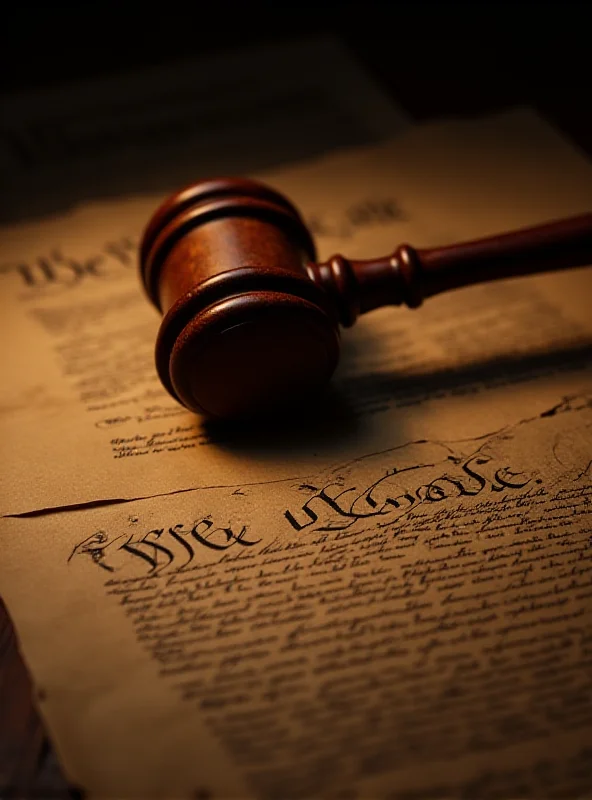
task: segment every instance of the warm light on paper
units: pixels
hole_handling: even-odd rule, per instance
[[[588,796],[590,788],[590,696],[592,429],[590,269],[485,285],[429,299],[417,312],[389,308],[368,316],[343,336],[345,353],[333,386],[334,405],[273,430],[215,431],[174,403],[156,380],[151,354],[159,319],[139,289],[133,248],[157,200],[151,198],[81,209],[70,216],[4,232],[2,262],[4,339],[20,343],[3,354],[2,435],[8,454],[2,482],[0,585],[39,693],[39,705],[69,780],[91,797],[218,798],[368,798]],[[478,122],[439,124],[409,132],[377,148],[341,153],[264,177],[293,200],[315,229],[322,256],[343,249],[353,256],[372,256],[400,244],[437,245],[575,214],[592,208],[592,166],[533,114],[518,112]]]

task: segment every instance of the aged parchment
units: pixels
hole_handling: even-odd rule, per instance
[[[37,256],[57,245],[51,221],[31,244],[31,257],[6,270],[15,301],[5,312],[24,342],[22,351],[4,356],[14,392],[3,391],[2,433],[14,474],[5,468],[0,543],[0,589],[18,629],[22,649],[35,678],[38,700],[70,780],[91,797],[435,798],[586,797],[592,793],[591,625],[592,621],[592,382],[590,374],[590,270],[484,286],[434,299],[417,312],[386,309],[350,331],[334,393],[338,409],[284,430],[208,432],[164,397],[149,374],[149,335],[159,323],[134,290],[122,253],[145,209],[136,200],[113,209],[105,229],[95,208],[76,217],[77,259],[99,253],[98,242],[118,243],[120,255],[105,257],[66,288],[56,280],[41,292],[22,277]],[[449,123],[409,134],[391,145],[289,170],[271,180],[294,197],[322,236],[323,250],[370,256],[402,241],[433,244],[590,209],[590,165],[536,118],[522,112],[477,123]],[[163,438],[190,434],[161,426],[187,424],[209,443],[178,451],[179,441],[121,457],[113,441],[163,431]],[[139,370],[132,381],[101,400],[80,399],[81,390],[125,378],[127,367],[113,368],[112,357]],[[35,279],[56,267],[35,262]],[[117,419],[105,432],[93,423]]]
[[[154,371],[153,350],[159,319],[142,294],[136,273],[135,243],[156,202],[153,198],[84,208],[72,216],[3,231],[0,272],[4,300],[0,324],[6,343],[0,366],[3,378],[0,430],[12,463],[3,483],[0,513],[13,514],[90,502],[145,497],[204,486],[250,481],[295,477],[360,451],[425,435],[438,435],[453,419],[467,437],[480,433],[478,409],[500,425],[506,420],[504,409],[483,388],[504,392],[503,384],[519,380],[541,411],[555,396],[542,379],[532,389],[528,379],[548,370],[549,349],[563,367],[586,360],[591,322],[589,308],[590,271],[492,284],[432,299],[416,312],[397,308],[373,313],[343,335],[344,352],[331,397],[308,418],[303,408],[302,430],[238,436],[206,427],[163,392]],[[402,135],[395,142],[367,151],[340,154],[267,177],[301,208],[318,237],[322,257],[341,250],[352,256],[373,256],[408,240],[417,246],[453,242],[592,208],[592,166],[532,113],[515,111],[490,122],[444,123]],[[471,387],[473,416],[458,415],[458,382]],[[416,405],[425,400],[420,417]]]
[[[516,401],[507,425],[495,431],[482,419],[482,435],[475,439],[428,439],[364,455],[302,481],[197,491],[94,509],[3,522],[1,586],[37,682],[39,701],[68,774],[77,786],[97,797],[391,797],[588,797],[590,789],[592,578],[591,515],[592,394],[563,398],[540,414],[528,416]]]

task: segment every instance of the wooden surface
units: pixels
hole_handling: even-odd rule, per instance
[[[424,250],[403,243],[388,254],[368,260],[351,260],[345,255],[333,255],[326,263],[316,264],[314,244],[300,214],[285,197],[264,184],[246,179],[220,178],[198,182],[172,195],[153,214],[140,245],[140,271],[146,293],[164,315],[156,343],[157,371],[164,389],[189,410],[217,420],[289,413],[314,401],[335,370],[339,351],[338,323],[345,327],[353,325],[360,314],[386,305],[416,308],[433,295],[476,283],[592,264],[592,213],[498,235]]]
[[[116,69],[142,65],[151,54],[163,59],[198,54],[218,48],[273,40],[282,35],[333,31],[341,34],[371,73],[418,121],[460,114],[482,114],[516,104],[532,105],[587,152],[592,153],[592,117],[589,98],[590,64],[584,4],[557,3],[469,4],[391,3],[387,12],[379,3],[319,4],[315,17],[300,14],[301,6],[287,4],[244,3],[236,7],[237,24],[233,30],[224,29],[224,41],[200,37],[196,45],[194,25],[179,25],[177,14],[141,15],[135,7],[105,3],[66,5],[61,11],[53,4],[15,3],[6,14],[0,60],[0,89],[16,90],[92,76]],[[15,635],[4,607],[0,601],[0,798],[63,798],[80,794],[68,790],[34,707],[32,687],[18,651]],[[80,15],[92,14],[92,26],[84,28]],[[273,17],[281,6],[289,19]],[[268,14],[254,20],[253,9]],[[94,38],[79,33],[93,28]]]
[[[155,213],[140,244],[141,272],[146,292],[165,315],[156,341],[156,363],[160,380],[169,393],[190,410],[215,419],[265,415],[276,408],[293,407],[318,394],[318,386],[328,382],[338,361],[339,337],[328,294],[320,290],[307,274],[306,263],[316,259],[311,235],[297,210],[284,196],[261,183],[246,179],[224,178],[199,182],[170,197]]]
[[[34,706],[32,684],[19,654],[15,632],[4,605],[0,599],[0,798],[64,798],[69,796],[66,784],[44,732],[42,724]]]

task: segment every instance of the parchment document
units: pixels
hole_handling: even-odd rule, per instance
[[[38,701],[70,781],[91,797],[234,798],[446,798],[588,797],[592,792],[592,417],[590,269],[482,286],[429,300],[417,312],[383,309],[344,335],[345,357],[334,385],[332,412],[322,404],[291,427],[222,434],[176,407],[155,384],[150,351],[158,322],[133,281],[135,236],[154,202],[137,200],[113,208],[97,207],[6,236],[4,323],[12,332],[1,369],[8,377],[0,420],[6,451],[0,535],[0,591],[15,621],[36,684]],[[369,258],[406,240],[419,246],[467,238],[591,209],[592,167],[535,116],[522,112],[480,122],[445,123],[409,133],[377,149],[342,154],[267,177],[300,205],[319,237],[323,257],[336,250]]]
[[[283,430],[261,437],[257,431],[228,435],[205,425],[175,402],[160,385],[154,367],[154,346],[160,318],[140,290],[135,245],[158,200],[152,198],[86,207],[69,216],[1,231],[0,284],[3,299],[0,329],[7,345],[0,356],[0,428],[11,466],[4,474],[0,513],[16,514],[88,503],[153,496],[193,488],[301,476],[359,452],[420,437],[438,436],[453,423],[463,436],[480,435],[484,415],[493,426],[507,422],[505,385],[519,383],[522,397],[541,411],[557,398],[554,371],[585,362],[590,324],[589,273],[578,272],[485,285],[428,300],[417,312],[393,307],[369,315],[343,334],[343,353],[331,396]],[[441,244],[539,222],[592,208],[592,165],[531,113],[505,115],[490,123],[445,123],[403,134],[392,143],[352,154],[347,152],[263,178],[289,195],[306,217],[318,241],[321,258],[341,251],[364,258],[388,252],[406,240],[418,247]],[[470,392],[472,414],[458,413],[461,395]]]

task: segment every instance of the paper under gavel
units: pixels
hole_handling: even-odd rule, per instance
[[[186,408],[213,418],[240,417],[289,403],[326,383],[336,367],[339,353],[339,325],[350,327],[359,315],[385,305],[419,306],[423,299],[447,290],[495,279],[592,264],[592,213],[484,239],[433,249],[417,249],[405,244],[384,258],[356,262],[337,255],[322,264],[315,263],[315,245],[299,213],[283,196],[265,185],[241,179],[220,179],[198,183],[175,194],[156,210],[144,233],[140,253],[141,276],[150,299],[165,314],[156,343],[157,370],[164,387]]]

